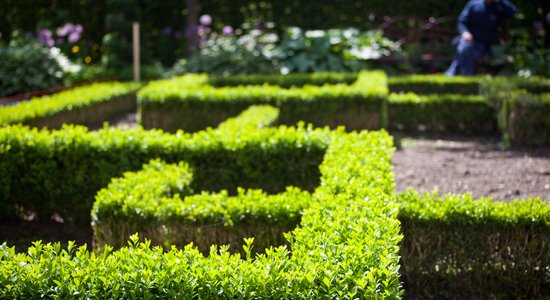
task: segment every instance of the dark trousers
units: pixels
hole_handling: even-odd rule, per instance
[[[485,54],[490,54],[491,50],[490,46],[479,42],[473,41],[465,41],[460,39],[457,46],[457,54],[455,58],[448,69],[445,74],[448,76],[463,75],[473,75],[476,62]]]

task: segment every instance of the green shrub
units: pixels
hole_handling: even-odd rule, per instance
[[[66,219],[84,223],[89,222],[89,214],[95,193],[108,184],[111,178],[121,176],[123,172],[137,170],[150,159],[161,158],[170,164],[185,159],[195,171],[193,185],[193,191],[218,191],[225,188],[234,195],[238,186],[245,188],[260,188],[271,193],[284,191],[286,186],[293,185],[310,191],[319,184],[319,165],[323,158],[327,138],[325,133],[303,129],[282,128],[276,129],[232,131],[224,130],[211,130],[193,135],[179,133],[172,135],[156,131],[146,131],[142,129],[120,131],[108,128],[89,133],[85,127],[66,127],[58,131],[38,130],[20,126],[0,128],[0,201],[2,218],[13,219],[28,212],[35,212],[38,218],[48,218],[55,213]],[[277,174],[278,180],[274,182],[269,174]]]
[[[454,77],[448,77],[444,75],[410,75],[406,76],[390,77],[388,80],[388,86],[391,93],[402,93],[431,94],[452,94],[475,95],[480,93],[480,83],[482,79],[479,77],[462,77],[458,76]]]
[[[141,90],[138,95],[138,102],[140,114],[140,122],[146,128],[159,128],[170,131],[181,129],[188,131],[196,131],[209,127],[214,127],[227,118],[235,116],[250,105],[259,104],[267,104],[280,108],[279,124],[294,124],[300,120],[318,126],[327,126],[336,127],[344,124],[348,129],[373,129],[382,127],[384,123],[383,114],[385,96],[387,92],[385,75],[380,72],[360,73],[356,82],[352,85],[345,85],[305,86],[301,88],[284,89],[276,86],[247,86],[215,88],[206,84],[198,88],[183,86],[177,82],[193,80],[185,77],[178,78],[175,82],[167,81],[162,81]]]
[[[380,30],[362,31],[354,28],[319,30],[303,30],[297,27],[288,27],[282,37],[280,43],[263,52],[278,68],[282,74],[295,73],[324,72],[356,72],[370,68],[372,61],[399,51],[399,47],[396,43],[385,37]]]
[[[524,91],[520,91],[510,95],[510,97],[502,108],[501,116],[505,121],[507,137],[512,145],[522,146],[546,146],[550,145],[550,93],[537,95],[531,94]]]
[[[537,94],[550,93],[550,79],[546,78],[538,77],[525,78],[515,77],[503,77],[499,76],[492,78],[487,78],[483,79],[481,85],[483,93],[488,96],[498,96],[500,93],[513,91],[518,90],[525,90],[529,93],[533,94]]]
[[[351,84],[357,80],[358,74],[354,73],[327,73],[322,72],[318,73],[305,74],[299,73],[294,73],[286,75],[276,74],[263,74],[243,75],[221,76],[211,76],[207,79],[209,84],[216,87],[228,86],[251,85],[262,85],[266,84],[279,86],[284,88],[297,87],[301,87],[305,85],[343,84]]]
[[[218,130],[237,132],[250,129],[255,129],[267,127],[273,125],[276,121],[279,115],[279,109],[271,106],[265,105],[253,105],[248,108],[236,117],[234,118],[230,118],[220,124],[217,129]]]
[[[503,298],[519,298],[532,299],[550,294],[550,243],[550,205],[538,199],[531,199],[506,203],[493,201],[489,199],[474,200],[468,195],[450,195],[439,198],[434,194],[421,194],[410,191],[397,196],[400,207],[399,216],[404,237],[400,252],[406,292],[410,297],[431,298],[453,298],[457,299],[474,298],[492,299]]]
[[[63,71],[60,65],[47,48],[39,44],[29,42],[21,45],[13,44],[8,46],[0,43],[0,97],[37,90],[61,86],[63,85]]]
[[[0,126],[16,123],[21,123],[39,127],[60,127],[64,124],[75,124],[95,125],[100,124],[109,117],[124,112],[128,112],[136,109],[135,91],[139,88],[139,84],[129,83],[110,82],[108,83],[97,83],[87,86],[78,87],[73,89],[48,96],[39,97],[10,106],[0,107]]]
[[[276,73],[277,69],[273,62],[268,59],[263,53],[268,49],[273,47],[278,38],[276,34],[267,31],[251,30],[239,35],[233,34],[219,34],[215,32],[210,32],[211,28],[205,28],[197,32],[200,36],[196,37],[201,40],[196,51],[187,59],[176,62],[172,73],[180,75],[186,73],[203,73],[224,75],[264,73]]]
[[[351,133],[286,128],[251,131],[261,142],[255,147],[264,147],[277,141],[295,142],[294,150],[305,147],[314,140],[325,144],[326,152],[321,167],[321,184],[312,195],[309,207],[303,209],[300,226],[287,236],[291,251],[287,247],[267,248],[264,254],[252,256],[253,240],[247,239],[243,248],[245,255],[231,255],[225,247],[212,247],[207,258],[191,245],[181,249],[171,248],[167,253],[160,248],[151,248],[149,243],[139,244],[137,236],[132,237],[129,246],[112,253],[107,246],[103,252],[91,254],[83,248],[76,249],[70,245],[66,251],[57,245],[43,245],[39,243],[29,249],[28,254],[15,254],[15,250],[0,245],[0,297],[9,298],[64,297],[83,298],[256,298],[260,299],[273,298],[307,299],[318,298],[373,298],[396,299],[402,294],[398,274],[398,244],[400,240],[396,203],[391,195],[394,187],[390,159],[393,152],[391,138],[385,133]],[[185,173],[186,166],[168,166],[168,181],[178,180],[178,169]],[[281,179],[281,173],[271,173],[271,179]],[[134,173],[125,178],[130,181],[141,175]],[[285,167],[291,167],[294,162],[284,161]],[[232,145],[236,146],[242,143],[232,139]],[[143,172],[154,172],[154,166]],[[196,172],[201,170],[190,165]],[[208,136],[202,134],[201,141]]]
[[[418,95],[411,93],[405,94],[389,94],[388,99],[388,129],[410,132],[449,132],[474,135],[485,134],[492,134],[498,132],[497,120],[497,114],[496,110],[484,96],[473,96],[452,94],[430,95]]]
[[[215,194],[205,192],[192,196],[191,183],[192,173],[187,164],[168,165],[158,160],[147,163],[141,171],[125,173],[123,178],[114,179],[107,188],[100,190],[96,197],[92,213],[94,233],[94,247],[101,247],[108,245],[118,248],[126,244],[127,237],[136,232],[142,233],[142,237],[149,239],[156,245],[175,245],[182,247],[192,242],[204,253],[208,253],[212,244],[231,245],[233,250],[241,250],[243,237],[255,237],[257,250],[263,250],[269,246],[280,245],[286,242],[282,233],[293,230],[300,221],[301,211],[308,206],[311,199],[308,193],[295,188],[287,188],[286,192],[276,195],[268,195],[260,190],[245,191],[240,188],[236,196],[230,197],[226,191]]]

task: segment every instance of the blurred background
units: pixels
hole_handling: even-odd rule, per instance
[[[205,72],[217,74],[283,73],[328,71],[352,72],[364,69],[382,69],[391,74],[414,73],[435,73],[445,71],[455,51],[449,42],[456,34],[456,18],[467,1],[463,0],[442,1],[438,0],[353,0],[345,1],[281,0],[259,1],[235,0],[172,0],[164,1],[142,0],[77,0],[1,0],[0,8],[0,98],[32,90],[71,85],[92,80],[113,79],[132,79],[132,22],[139,22],[141,30],[141,73],[144,80],[174,76],[187,72]],[[480,68],[482,73],[524,76],[548,76],[550,72],[550,0],[519,1],[515,0],[520,12],[510,21],[502,35],[502,44],[494,49],[494,55],[486,59]]]

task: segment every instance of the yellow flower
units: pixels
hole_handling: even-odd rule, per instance
[[[86,56],[84,60],[85,62],[85,63],[89,64],[91,61],[92,60],[90,56]]]
[[[79,46],[76,45],[71,48],[72,53],[78,53],[79,51]]]

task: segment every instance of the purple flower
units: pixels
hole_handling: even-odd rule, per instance
[[[266,29],[266,27],[264,23],[260,23],[256,24],[254,28],[258,30],[262,30]]]
[[[196,33],[200,36],[205,35],[206,31],[206,27],[202,25],[199,25],[196,30]]]
[[[44,45],[51,47],[55,45],[55,43],[52,37],[52,33],[50,30],[46,29],[39,29],[37,32],[37,38],[38,42]]]
[[[176,31],[175,33],[174,31],[174,38],[179,39],[182,37],[182,33],[180,31]]]
[[[76,43],[80,38],[81,37],[80,33],[79,33],[75,31],[76,32],[72,32],[68,37],[68,42],[72,43]]]
[[[170,27],[164,27],[162,32],[164,32],[162,33],[166,36],[171,36],[173,32],[173,29]]]
[[[197,30],[198,26],[196,24],[192,24],[185,30],[185,34],[188,39],[191,39],[195,37],[196,35]]]
[[[544,32],[544,28],[542,23],[537,21],[538,22],[534,22],[533,26],[536,31],[540,33],[540,32]]]
[[[546,22],[550,24],[550,13],[547,14],[545,20],[546,18]]]
[[[202,15],[199,20],[200,24],[206,26],[210,26],[212,22],[212,19],[210,15],[204,14],[206,15]]]
[[[74,29],[74,25],[71,23],[67,23],[62,27],[58,28],[56,32],[59,37],[63,37],[71,33]]]
[[[83,26],[79,24],[75,25],[77,26],[74,26],[73,32],[75,32],[79,34],[81,34],[83,31]]]
[[[230,35],[233,33],[233,29],[232,26],[228,25],[227,25],[222,28],[222,34],[225,35]]]

